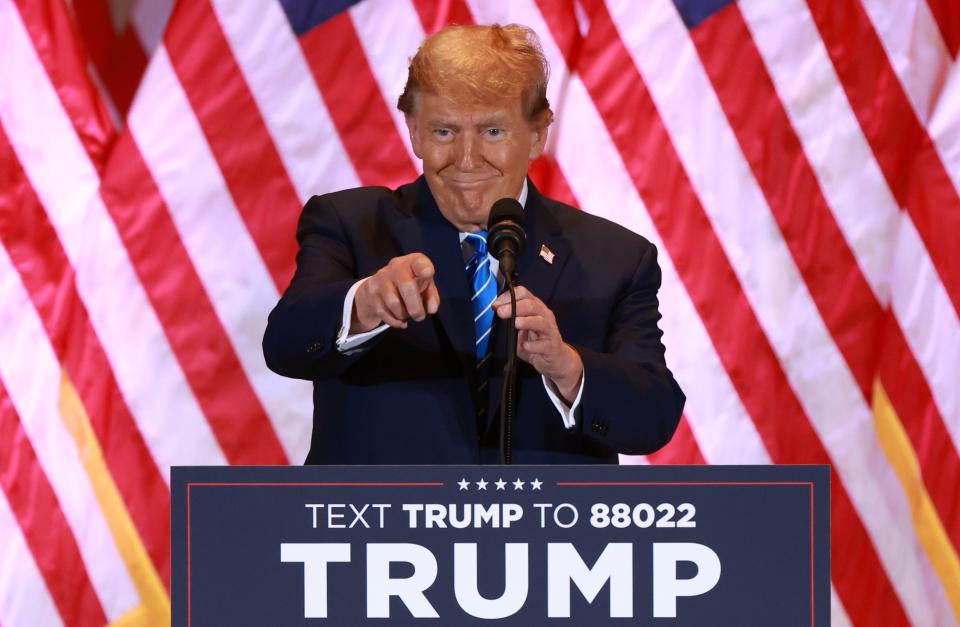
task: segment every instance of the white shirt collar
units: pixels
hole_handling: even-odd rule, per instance
[[[528,195],[528,184],[527,179],[528,178],[524,177],[522,189],[518,200],[522,207],[526,208],[525,207]]]

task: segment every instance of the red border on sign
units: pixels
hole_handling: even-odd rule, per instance
[[[187,597],[188,627],[192,627],[192,591],[191,576],[192,572],[191,517],[190,508],[192,487],[301,487],[305,486],[320,487],[443,487],[446,482],[187,482]],[[558,487],[623,487],[658,486],[808,486],[810,490],[810,573],[811,627],[815,626],[815,584],[814,569],[815,565],[814,508],[814,483],[809,481],[803,482],[712,482],[696,481],[686,482],[678,481],[656,482],[616,481],[594,482],[567,482],[559,481],[554,484]]]

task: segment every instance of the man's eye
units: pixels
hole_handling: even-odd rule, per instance
[[[433,133],[439,137],[448,137],[451,133],[449,129],[435,129]]]
[[[502,135],[502,129],[496,128],[491,128],[487,130],[487,132],[488,136],[495,137]]]

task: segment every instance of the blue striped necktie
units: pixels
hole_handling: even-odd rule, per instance
[[[490,268],[486,239],[487,235],[486,230],[475,233],[468,233],[467,237],[474,246],[474,253],[467,263],[466,267],[472,289],[472,310],[474,315],[476,356],[478,363],[482,361],[489,351],[491,333],[494,320],[494,314],[492,304],[497,295],[497,285]]]

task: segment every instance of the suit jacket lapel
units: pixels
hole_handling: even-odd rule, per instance
[[[418,181],[408,187],[402,199],[401,207],[406,215],[399,220],[394,231],[397,242],[404,253],[422,252],[430,258],[435,268],[435,281],[440,297],[440,305],[437,316],[466,373],[472,372],[475,358],[474,343],[474,330],[462,251],[457,229],[442,216],[423,176]]]
[[[527,238],[526,243],[517,263],[517,283],[524,286],[549,307],[553,301],[556,285],[565,264],[570,257],[571,247],[568,241],[563,238],[559,224],[554,216],[545,205],[543,197],[528,178],[528,195],[524,213],[524,227]],[[505,321],[497,319],[494,340],[494,356],[488,394],[487,431],[491,426],[500,404],[503,381],[502,371],[506,362],[507,326]],[[542,257],[541,252],[543,245],[553,254],[552,264]],[[518,362],[518,371],[523,362]]]

